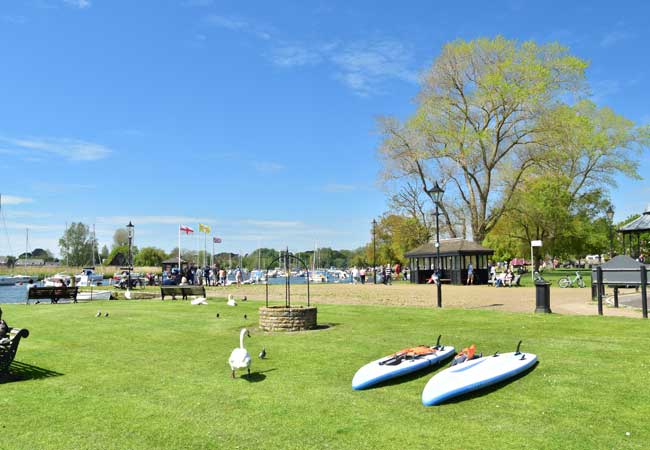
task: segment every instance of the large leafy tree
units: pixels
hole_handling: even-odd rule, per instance
[[[621,174],[635,176],[637,168],[632,151],[645,144],[646,130],[635,127],[633,123],[607,109],[598,109],[589,101],[574,102],[587,88],[585,78],[586,62],[570,54],[566,48],[558,44],[539,45],[533,42],[519,42],[498,37],[494,39],[460,40],[446,45],[425,76],[416,113],[403,123],[386,117],[380,122],[384,137],[380,150],[384,165],[384,178],[393,189],[403,190],[405,182],[414,183],[426,193],[435,180],[441,182],[446,191],[441,206],[442,222],[450,236],[457,237],[460,231],[458,225],[467,217],[473,240],[481,243],[512,205],[518,191],[529,175],[554,168],[569,178],[569,189],[574,198],[592,187],[592,183],[611,184],[614,176]]]
[[[88,226],[80,222],[79,223],[73,222],[66,230],[63,235],[59,240],[60,252],[63,260],[70,266],[81,266],[91,264],[93,260],[93,254],[97,253],[97,249]]]
[[[134,264],[137,266],[160,266],[162,262],[168,257],[164,250],[154,247],[143,247],[139,251],[134,259]]]

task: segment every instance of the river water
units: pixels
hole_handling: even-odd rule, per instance
[[[23,285],[7,286],[0,286],[0,304],[5,303],[25,303],[27,299],[28,284]],[[307,279],[304,277],[291,277],[290,282],[293,285],[305,285]],[[269,278],[269,284],[285,284],[285,277]],[[328,275],[328,283],[344,283],[350,281],[343,280],[339,281],[339,280]],[[322,283],[309,283],[312,285]],[[99,290],[104,287],[98,287]]]

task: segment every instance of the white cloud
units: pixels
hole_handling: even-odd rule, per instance
[[[272,173],[284,170],[285,166],[281,164],[273,162],[254,162],[253,166],[255,170],[261,173]]]
[[[258,220],[249,219],[241,222],[244,224],[270,228],[294,228],[304,226],[304,223],[297,221],[287,221],[265,220]]]
[[[97,217],[97,223],[125,226],[131,221],[136,227],[140,225],[146,225],[159,224],[168,225],[166,224],[186,225],[190,226],[196,223],[201,223],[209,225],[217,222],[212,218],[185,216],[162,216],[153,215],[149,216],[115,216]]]
[[[310,49],[296,45],[284,45],[272,49],[269,58],[276,65],[286,67],[302,66],[307,65],[315,65],[321,62],[323,58],[319,53]]]
[[[593,101],[598,103],[603,101],[607,97],[617,94],[621,91],[622,87],[620,82],[616,80],[606,79],[598,80],[591,83],[593,92],[592,97]]]
[[[608,32],[603,38],[600,43],[601,47],[607,48],[611,47],[622,41],[630,39],[634,37],[634,34],[630,33],[631,32],[618,30],[616,31]]]
[[[336,193],[345,192],[349,192],[354,191],[358,189],[355,185],[344,184],[330,183],[331,184],[327,184],[321,189],[325,192]]]
[[[66,5],[80,9],[90,8],[91,4],[90,0],[63,0]]]
[[[316,45],[311,45],[296,43],[276,45],[270,53],[269,59],[275,64],[282,67],[295,67],[325,63],[330,64],[334,70],[334,78],[342,83],[359,95],[365,96],[378,92],[380,85],[390,79],[397,79],[412,83],[417,82],[418,74],[411,67],[413,63],[413,52],[406,46],[400,42],[389,39],[380,39],[376,40],[358,41],[346,45],[340,42],[332,42]]]
[[[32,198],[8,195],[2,195],[1,200],[2,201],[2,205],[14,205],[28,203],[34,202]]]
[[[20,155],[26,158],[38,158],[46,154],[58,156],[71,161],[90,161],[102,159],[107,157],[112,153],[111,149],[100,144],[75,139],[63,138],[40,138],[20,139],[0,137],[0,141],[7,147],[14,147],[9,149],[4,148],[2,153],[11,153],[15,155]]]
[[[250,22],[250,21],[234,16],[228,16],[213,14],[211,14],[204,18],[208,25],[233,31],[244,32],[255,36],[261,39],[266,40],[272,39],[270,33],[261,26]]]

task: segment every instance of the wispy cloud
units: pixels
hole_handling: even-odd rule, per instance
[[[217,223],[213,218],[186,216],[163,216],[152,215],[148,216],[115,216],[97,217],[97,223],[124,226],[131,221],[135,226],[144,225],[171,225],[175,224],[178,225],[185,224],[185,225],[197,223],[212,224]]]
[[[354,191],[358,189],[356,185],[343,184],[331,183],[324,186],[323,185],[322,191],[327,192],[334,193],[349,192]]]
[[[594,102],[602,102],[606,98],[613,95],[617,94],[621,91],[622,87],[620,82],[616,80],[606,79],[598,80],[591,83],[592,87],[592,98]]]
[[[18,15],[4,15],[0,16],[0,21],[11,24],[17,25],[21,25],[26,23],[27,21],[26,17]]]
[[[262,227],[273,228],[294,228],[304,226],[304,223],[299,221],[288,221],[266,220],[259,220],[248,219],[240,222],[245,225],[250,225]]]
[[[397,79],[412,83],[417,82],[418,76],[417,71],[412,69],[414,59],[412,50],[401,42],[389,39],[375,39],[344,44],[339,42],[312,45],[297,43],[274,45],[268,57],[273,64],[283,67],[295,67],[325,63],[333,67],[333,77],[359,95],[364,96],[380,92],[380,85],[390,79]]]
[[[1,199],[3,205],[15,205],[34,202],[32,198],[24,197],[9,195],[2,195]]]
[[[346,43],[335,40],[327,42],[306,42],[278,39],[276,32],[270,32],[271,28],[261,26],[248,19],[239,16],[210,14],[204,18],[205,22],[209,25],[236,32],[249,34],[269,42],[269,46],[263,53],[274,65],[285,68],[292,68],[306,66],[327,65],[331,67],[333,77],[360,96],[366,96],[381,92],[381,87],[384,82],[393,79],[414,83],[418,81],[418,72],[413,69],[415,59],[411,47],[399,41],[383,37],[378,37]]]
[[[281,171],[285,169],[285,166],[281,164],[273,162],[256,162],[252,164],[256,171],[262,173],[272,173]]]
[[[63,0],[64,3],[69,6],[72,7],[80,9],[90,8],[91,4],[90,0]]]
[[[268,58],[276,65],[284,67],[292,67],[308,65],[315,65],[323,61],[323,56],[316,51],[299,45],[291,44],[279,46],[273,48]]]
[[[100,144],[74,139],[62,138],[38,138],[20,139],[0,137],[0,141],[4,146],[3,153],[11,153],[25,157],[37,158],[46,154],[59,156],[67,160],[74,161],[90,161],[102,159],[107,157],[112,153],[111,149]]]
[[[206,7],[210,6],[214,3],[213,0],[185,0],[182,4],[183,6],[194,7]]]
[[[230,16],[211,14],[205,17],[205,21],[208,25],[226,29],[233,31],[244,32],[255,36],[266,41],[272,38],[269,30],[262,26],[245,19],[235,16]]]
[[[606,33],[600,42],[600,45],[605,48],[611,47],[619,43],[619,42],[634,38],[636,36],[629,31],[617,30]]]

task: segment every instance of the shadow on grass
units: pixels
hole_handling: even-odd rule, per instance
[[[365,390],[370,390],[379,388],[386,387],[409,382],[423,377],[430,374],[435,371],[443,367],[448,361],[452,359],[455,354],[449,354],[449,356],[435,364],[409,374],[390,379],[364,389]]]
[[[525,376],[534,370],[540,362],[536,361],[533,365],[524,371],[512,377],[490,386],[452,398],[443,402],[441,405],[458,403],[487,395]]]
[[[487,308],[504,306],[504,304],[500,303],[492,303],[494,304],[484,305],[480,305],[471,307],[467,307],[464,309],[480,309]]]
[[[13,361],[7,374],[0,375],[0,384],[22,381],[33,380],[54,377],[64,375],[61,373],[57,372],[31,365],[30,364]]]
[[[263,374],[273,371],[278,369],[273,368],[264,371],[254,372],[249,375],[248,374],[242,375],[242,377],[241,378],[249,382],[254,383],[260,382],[265,380],[267,376]]]

